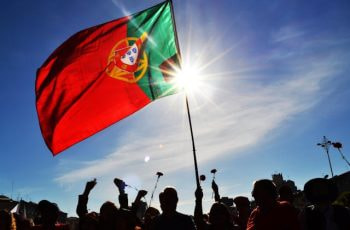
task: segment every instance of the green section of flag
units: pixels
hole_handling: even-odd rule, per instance
[[[170,1],[167,1],[133,15],[128,23],[128,28],[127,37],[140,37],[143,32],[147,32],[149,37],[144,45],[144,51],[146,52],[148,59],[148,69],[145,75],[138,82],[138,84],[151,100],[170,95],[179,92],[175,85],[166,81],[159,67],[162,63],[175,55],[175,62],[179,63],[177,56],[176,39],[175,35]]]

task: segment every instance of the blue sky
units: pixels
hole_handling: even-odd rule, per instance
[[[202,184],[205,192],[205,212],[211,205],[210,179],[210,169],[218,169],[217,180],[223,196],[249,195],[254,179],[269,178],[272,173],[280,172],[288,179],[295,180],[300,189],[309,178],[324,176],[330,173],[326,155],[316,144],[323,135],[343,143],[345,155],[350,158],[349,108],[350,38],[350,2],[338,0],[330,1],[317,0],[273,1],[186,1],[174,0],[175,14],[182,55],[186,62],[193,66],[203,67],[200,73],[202,78],[197,90],[189,95],[197,150],[200,174],[207,174],[208,180]],[[165,175],[161,178],[153,205],[158,205],[158,193],[165,185],[172,185],[178,188],[180,200],[179,210],[188,213],[193,213],[194,174],[191,143],[183,93],[160,99],[133,115],[67,150],[54,158],[46,147],[40,132],[36,113],[34,88],[36,69],[42,64],[52,51],[71,35],[79,30],[139,11],[155,4],[160,1],[91,1],[22,1],[2,1],[0,20],[1,31],[0,42],[0,78],[1,132],[0,193],[16,198],[20,197],[37,202],[44,198],[57,202],[62,210],[74,216],[77,196],[82,191],[87,180],[97,178],[98,185],[91,195],[89,206],[90,210],[97,210],[105,200],[117,201],[116,190],[112,182],[114,177],[122,178],[131,185],[151,191],[154,185],[156,171],[162,171]],[[350,170],[335,150],[331,149],[331,158],[335,175]],[[129,188],[130,201],[136,192]],[[147,162],[143,161],[147,155],[151,159]]]

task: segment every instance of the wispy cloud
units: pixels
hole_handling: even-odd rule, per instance
[[[291,25],[287,25],[280,28],[276,31],[272,33],[272,41],[275,42],[285,42],[289,40],[294,40],[295,42],[295,39],[304,35],[305,35],[306,32],[296,26]]]
[[[207,102],[201,102],[200,106],[193,108],[193,114],[195,133],[198,148],[200,152],[199,159],[201,163],[222,157],[228,154],[237,153],[239,149],[255,145],[267,134],[280,127],[285,122],[302,112],[306,111],[322,99],[323,87],[324,83],[337,73],[336,63],[328,58],[323,60],[319,58],[305,62],[293,63],[293,70],[288,71],[289,77],[284,80],[278,80],[266,85],[257,84],[255,81],[245,82],[237,80],[230,86],[230,90],[219,92],[214,100],[215,106]],[[177,111],[185,109],[183,103],[177,103],[169,106],[169,102],[173,100],[183,101],[183,95],[177,95],[167,99],[163,99],[153,104],[153,108],[146,111],[142,111],[139,119],[143,119],[142,128],[138,127],[130,128],[121,140],[122,145],[118,146],[114,152],[107,154],[101,159],[78,163],[74,168],[58,176],[55,180],[60,183],[71,183],[95,177],[103,176],[112,173],[116,174],[126,171],[135,172],[144,180],[150,180],[150,173],[164,168],[168,173],[192,166],[191,149],[185,114]],[[150,157],[150,161],[145,163],[144,159],[146,155]],[[159,112],[167,109],[167,113]]]

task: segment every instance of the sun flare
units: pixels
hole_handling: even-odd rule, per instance
[[[175,76],[175,81],[177,85],[179,88],[183,88],[186,91],[193,91],[198,89],[198,86],[200,82],[200,73],[199,68],[198,68],[195,66],[184,63],[183,65],[182,63],[182,68],[177,70]]]

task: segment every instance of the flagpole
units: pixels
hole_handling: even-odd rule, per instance
[[[199,179],[198,166],[197,161],[195,144],[194,139],[193,131],[192,126],[191,117],[188,100],[187,94],[185,91],[185,97],[187,112],[189,123],[191,136],[193,153],[194,163],[195,171],[195,175],[197,188],[200,188],[200,183]],[[178,38],[177,33],[175,18],[174,10],[173,8],[173,4],[172,0],[169,0],[170,4],[171,11],[174,28],[175,37],[177,50],[180,58],[180,69],[181,67],[181,55]]]
[[[187,111],[188,117],[190,128],[192,142],[193,154],[195,170],[196,181],[197,187],[198,189],[200,186],[199,177],[197,161],[196,152],[195,144],[194,139],[192,125],[190,112],[189,107],[187,94],[187,92],[185,96]]]

